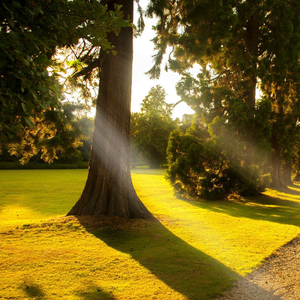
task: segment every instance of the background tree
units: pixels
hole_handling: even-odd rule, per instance
[[[82,144],[78,149],[81,153],[81,154],[83,161],[89,161],[92,139],[94,124],[94,119],[86,116],[82,116],[77,120],[76,124],[79,128],[82,134],[82,138],[81,140]]]
[[[138,114],[134,114],[134,118],[132,119],[131,136],[132,138],[131,143],[134,145],[135,151],[139,152],[143,158],[147,160],[151,168],[158,168],[166,162],[166,152],[168,140],[171,131],[175,129],[177,122],[172,119],[172,105],[166,103],[165,98],[166,94],[164,89],[158,85],[158,86],[151,88],[148,94],[142,102],[141,107],[142,112]]]
[[[70,163],[79,162],[83,161],[88,162],[90,154],[91,140],[94,120],[82,114],[82,110],[86,110],[83,105],[76,105],[68,102],[63,104],[60,108],[53,111],[45,111],[46,116],[39,120],[35,119],[35,127],[27,126],[20,143],[10,143],[9,149],[3,148],[0,157],[1,162],[19,161],[23,164],[32,161],[43,163],[45,162]]]
[[[272,106],[272,113],[271,117],[272,129],[271,145],[272,149],[270,160],[272,167],[272,184],[275,186],[284,186],[291,183],[291,163],[296,152],[298,126],[299,106],[299,54],[300,46],[299,42],[300,26],[298,15],[300,11],[300,6],[298,1],[273,1],[266,23],[265,21],[264,38],[267,41],[266,46],[265,56],[260,59],[259,75],[261,79],[261,87],[263,92],[271,102]]]
[[[270,94],[265,94],[264,98],[256,101],[256,95],[257,77],[263,85],[275,86],[271,74],[266,72],[267,66],[273,68],[276,60],[280,66],[279,59],[287,45],[291,55],[284,56],[294,82],[298,76],[296,70],[299,52],[297,39],[299,35],[298,22],[295,18],[299,10],[299,4],[294,1],[218,1],[210,2],[200,0],[196,1],[152,1],[148,10],[149,15],[155,14],[160,18],[156,28],[158,34],[154,41],[158,50],[154,67],[149,73],[154,77],[158,75],[162,56],[166,50],[168,45],[172,47],[174,55],[169,60],[168,67],[182,74],[183,78],[177,88],[180,95],[197,113],[201,123],[210,136],[210,142],[222,158],[219,162],[213,165],[212,174],[218,174],[221,183],[225,174],[232,174],[225,181],[231,181],[231,189],[245,193],[254,191],[258,184],[264,168],[260,153],[264,153],[264,158],[271,145],[270,133],[276,122],[271,120],[271,107],[274,112],[274,101]],[[187,73],[188,68],[196,62],[200,65],[200,72],[196,79]],[[218,188],[218,180],[207,175],[207,180],[211,185],[211,189]],[[279,86],[284,86],[287,78],[284,74],[280,79]],[[288,99],[291,95],[291,89],[287,89],[282,99]],[[277,28],[273,20],[280,18],[281,29]],[[277,122],[282,131],[284,122]],[[279,43],[277,37],[277,32],[283,40]],[[295,43],[294,51],[288,46]],[[295,98],[291,101],[295,104]],[[286,146],[285,152],[289,152]],[[256,166],[260,166],[259,172]]]
[[[140,117],[140,113],[134,112],[136,113],[131,113],[130,126],[130,160],[132,168],[135,168],[138,159],[141,158],[139,147],[138,143],[136,139],[136,136],[138,132],[138,121]]]

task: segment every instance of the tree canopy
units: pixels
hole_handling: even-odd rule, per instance
[[[222,191],[235,192],[246,193],[258,191],[268,172],[268,165],[274,185],[283,185],[282,167],[290,164],[298,128],[299,102],[299,75],[300,31],[298,15],[300,11],[299,1],[266,1],[207,1],[203,0],[161,1],[152,0],[148,8],[148,15],[156,15],[159,19],[156,28],[157,34],[154,42],[157,50],[154,66],[149,72],[152,77],[158,77],[163,55],[169,45],[173,49],[167,67],[182,74],[182,80],[177,86],[177,90],[182,99],[196,111],[199,119],[193,129],[189,131],[189,142],[186,136],[182,153],[186,151],[189,143],[194,150],[197,144],[199,154],[194,156],[198,159],[184,174],[196,174],[189,179],[190,183],[200,177],[201,181],[193,185],[209,196],[216,191]],[[182,181],[182,186],[187,186],[186,182],[189,175],[183,175],[180,180],[180,159],[171,154],[172,144],[169,154],[173,167],[171,171],[174,184]],[[194,63],[199,63],[199,72],[196,78],[187,72]],[[262,92],[261,99],[256,96],[258,83]],[[174,142],[180,138],[180,134],[172,137]],[[193,169],[195,163],[202,167],[197,170]]]
[[[122,27],[131,25],[128,21],[123,19],[119,5],[108,11],[108,6],[95,1],[76,0],[72,1],[61,0],[57,1],[48,0],[12,1],[3,0],[0,5],[0,17],[1,21],[0,30],[1,43],[0,48],[0,118],[1,146],[10,149],[14,148],[19,144],[24,144],[23,150],[18,152],[26,161],[31,152],[31,145],[43,150],[45,160],[51,162],[55,156],[55,148],[61,146],[54,142],[55,131],[60,130],[55,125],[55,120],[59,119],[62,111],[61,107],[63,99],[61,82],[59,78],[62,73],[66,72],[62,64],[58,62],[55,55],[58,49],[75,47],[80,42],[90,45],[90,48],[100,47],[110,51],[113,47],[107,39],[107,33],[112,31],[118,33]],[[87,53],[81,50],[82,61],[86,63]],[[30,143],[23,137],[31,135]],[[49,148],[45,147],[47,143],[53,146]],[[47,130],[49,123],[51,128]]]

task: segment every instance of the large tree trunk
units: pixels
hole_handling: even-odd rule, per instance
[[[99,90],[97,101],[95,124],[91,153],[89,164],[89,171],[87,181],[81,197],[68,214],[69,215],[113,215],[128,218],[154,218],[151,214],[139,199],[132,185],[130,170],[130,114],[133,46],[132,43],[132,28],[123,28],[118,36],[114,34],[109,34],[108,38],[115,47],[118,55],[114,55],[101,50],[100,56],[101,60],[101,66]],[[133,0],[118,0],[108,3],[111,4],[117,3],[123,5],[124,18],[133,17]]]

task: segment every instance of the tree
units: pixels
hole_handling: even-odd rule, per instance
[[[138,130],[138,122],[140,115],[141,114],[136,112],[131,114],[130,123],[130,160],[132,168],[135,168],[136,166],[137,159],[140,157],[140,152],[139,147],[137,142],[136,137]]]
[[[292,143],[285,138],[285,148],[281,149],[271,142],[271,129],[273,133],[273,140],[278,140],[278,136],[284,136],[284,129],[289,119],[294,125],[290,114],[275,114],[278,109],[277,102],[286,103],[282,108],[282,112],[296,109],[297,97],[295,85],[299,78],[298,72],[299,50],[299,28],[297,16],[299,9],[299,1],[209,1],[169,1],[152,1],[147,12],[151,15],[156,14],[160,19],[156,27],[157,36],[154,40],[157,50],[155,65],[149,73],[154,77],[158,75],[162,57],[168,46],[173,47],[173,55],[169,60],[168,67],[182,74],[183,78],[177,88],[180,95],[198,114],[201,122],[205,125],[215,149],[219,148],[219,156],[224,158],[214,165],[212,174],[218,174],[222,177],[226,167],[230,174],[237,174],[226,179],[231,180],[234,188],[236,180],[245,181],[239,174],[248,174],[249,187],[254,186],[265,168],[260,153],[266,158],[266,153],[272,148],[282,161],[283,154],[292,153],[288,148]],[[263,88],[264,97],[257,101],[255,95],[258,78],[263,87],[270,86],[269,93]],[[202,67],[196,79],[186,72],[195,61]],[[260,172],[247,172],[255,169],[255,166],[260,166]],[[216,186],[217,181],[208,177],[208,181]],[[280,94],[276,93],[276,86],[279,87]],[[239,147],[231,148],[238,143]],[[278,165],[273,163],[274,170]],[[281,65],[283,73],[279,72]],[[293,127],[290,123],[289,128]]]
[[[28,161],[28,157],[36,152],[31,150],[31,142],[35,148],[43,149],[45,161],[51,162],[54,158],[52,145],[47,152],[46,144],[53,144],[55,131],[60,129],[54,127],[53,115],[62,110],[61,104],[63,99],[62,92],[62,86],[59,81],[60,72],[65,71],[55,58],[56,53],[58,48],[75,46],[81,38],[92,45],[106,49],[111,49],[111,45],[106,38],[107,31],[118,32],[122,26],[128,26],[128,22],[123,20],[118,6],[107,14],[107,7],[96,1],[75,0],[71,1],[61,0],[55,1],[49,0],[13,1],[3,0],[0,5],[0,35],[1,39],[0,50],[0,125],[1,137],[0,152],[2,147],[14,150],[16,144],[27,144],[19,154],[24,156],[24,161]],[[30,134],[30,144],[25,141]],[[46,127],[49,123],[51,135]],[[102,29],[96,32],[95,27]],[[45,131],[48,134],[40,134]]]
[[[223,124],[223,121],[217,118],[208,126],[203,122],[203,118],[195,117],[192,126],[184,131],[176,130],[171,133],[167,149],[168,167],[167,174],[169,179],[178,193],[186,197],[192,197],[213,200],[218,200],[223,199],[233,194],[246,195],[254,195],[263,190],[269,179],[268,176],[260,176],[258,165],[245,168],[241,162],[244,160],[243,150],[245,147],[245,142],[238,137],[238,135],[233,135],[230,129],[232,124]],[[269,109],[266,106],[266,110],[260,110],[259,114],[263,112],[267,113]],[[265,131],[265,124],[261,123],[261,130]],[[263,161],[263,151],[259,152]]]
[[[62,71],[53,57],[57,48],[65,47],[73,49],[80,44],[74,53],[76,57],[73,66],[77,68],[73,79],[82,77],[86,80],[100,72],[99,94],[97,100],[97,110],[88,178],[85,188],[80,199],[69,214],[106,214],[127,217],[154,218],[140,201],[133,188],[129,168],[129,140],[132,46],[132,21],[133,1],[96,1],[76,0],[72,1],[28,0],[22,6],[19,2],[6,0],[1,3],[4,9],[0,10],[1,23],[0,28],[1,39],[0,70],[1,77],[0,96],[0,113],[1,138],[7,144],[18,132],[21,140],[24,136],[23,133],[27,126],[35,127],[35,120],[56,111],[60,102],[61,88],[58,82],[58,71]]]
[[[83,161],[89,161],[90,153],[92,138],[94,122],[94,119],[86,116],[83,116],[77,120],[76,124],[79,128],[82,133],[83,138],[82,139],[82,144],[78,149],[81,153],[81,154]]]
[[[132,28],[123,28],[118,36],[114,33],[108,33],[108,41],[114,46],[115,54],[100,50],[99,60],[100,76],[99,92],[97,100],[95,123],[87,182],[80,198],[68,214],[69,215],[98,215],[102,214],[113,215],[128,218],[153,218],[151,214],[142,203],[139,199],[134,189],[132,184],[129,165],[130,153],[129,137],[130,131],[130,106],[132,71],[132,57],[133,53],[132,44]],[[114,4],[122,4],[124,19],[133,19],[133,1],[123,1],[119,0],[107,3],[111,10]]]
[[[165,91],[160,85],[155,87],[151,88],[148,94],[142,102],[141,113],[134,115],[133,121],[134,123],[131,132],[132,139],[131,141],[134,145],[135,151],[139,151],[144,158],[146,158],[151,168],[159,168],[166,160],[166,150],[169,136],[171,131],[175,129],[176,125],[176,121],[172,120],[171,116],[172,112],[172,105],[165,102]]]
[[[272,166],[272,184],[276,187],[285,186],[291,183],[291,166],[296,154],[297,145],[299,106],[299,81],[300,75],[299,71],[300,35],[300,25],[298,16],[300,9],[299,1],[275,1],[272,5],[266,24],[265,38],[268,42],[266,46],[268,55],[261,60],[259,71],[259,75],[261,79],[261,87],[265,95],[270,99],[272,106],[272,113],[271,117],[272,127],[272,135],[271,140],[272,152],[270,156],[270,163]]]

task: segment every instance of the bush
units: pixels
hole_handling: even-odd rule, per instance
[[[244,146],[242,143],[231,138],[230,143],[227,149],[226,141],[222,141],[222,147],[220,147],[220,142],[215,143],[204,128],[193,126],[185,134],[178,130],[172,132],[170,136],[167,152],[168,158],[168,164],[167,177],[171,182],[174,187],[176,192],[185,197],[201,198],[212,200],[224,199],[232,194],[247,195],[254,195],[263,191],[270,181],[270,174],[261,175],[261,171],[259,167],[255,165],[247,165],[245,162],[246,156],[240,154]],[[233,145],[240,148],[234,152]]]

